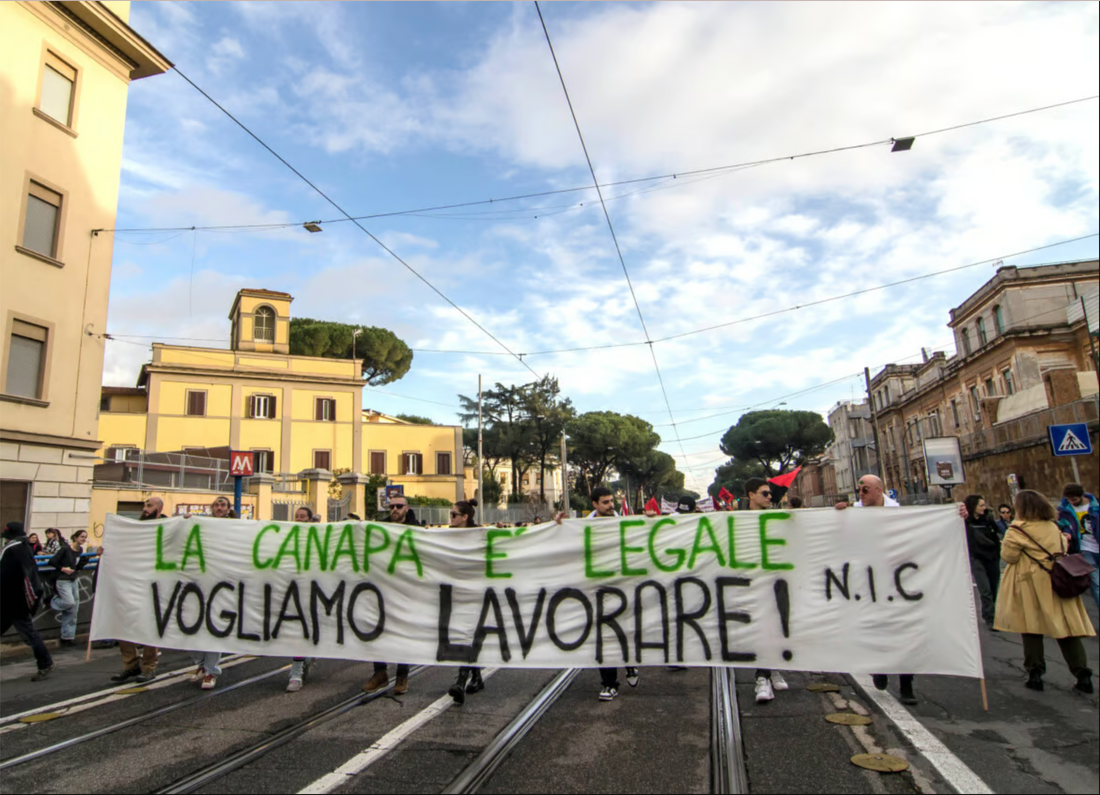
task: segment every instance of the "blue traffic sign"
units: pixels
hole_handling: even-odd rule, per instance
[[[890,498],[896,501],[898,497],[898,493],[896,489],[890,489],[886,492]]]
[[[1051,425],[1048,429],[1052,452],[1057,457],[1080,455],[1091,455],[1093,450],[1087,424],[1083,423],[1072,423],[1074,424]]]

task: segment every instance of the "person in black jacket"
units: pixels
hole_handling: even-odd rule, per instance
[[[38,608],[44,591],[22,522],[14,521],[7,523],[3,530],[3,537],[7,542],[0,554],[0,635],[13,625],[22,639],[34,651],[38,670],[31,681],[40,681],[48,677],[54,668],[51,656],[33,625],[33,617]]]
[[[1000,575],[1000,550],[1001,540],[994,520],[983,497],[979,495],[969,495],[965,501],[967,516],[965,523],[967,542],[973,579],[978,589],[981,600],[983,620],[991,627],[993,626]]]
[[[80,600],[78,574],[85,566],[87,558],[83,556],[83,545],[87,539],[87,530],[78,530],[72,534],[70,544],[64,545],[47,563],[57,572],[55,584],[56,594],[49,607],[60,614],[61,633],[60,646],[74,646]]]

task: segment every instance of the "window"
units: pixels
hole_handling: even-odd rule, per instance
[[[0,527],[5,526],[8,522],[17,521],[27,524],[29,516],[28,505],[30,494],[30,483],[25,481],[3,480],[0,483]]]
[[[254,313],[254,341],[275,343],[275,313],[270,307],[260,307]]]
[[[144,502],[140,501],[118,501],[116,504],[116,512],[118,516],[136,519],[140,517],[144,509]]]
[[[452,475],[451,462],[451,452],[436,452],[436,469],[438,475]]]
[[[111,401],[110,396],[102,396],[100,402],[100,412],[110,412],[111,408]]]
[[[57,259],[62,202],[62,195],[32,180],[29,184],[29,188],[26,203],[23,231],[22,248],[53,259]]]
[[[402,454],[402,475],[418,475],[423,473],[423,458],[422,454],[413,452],[407,452]]]
[[[77,74],[75,69],[48,51],[43,69],[39,110],[66,127],[72,127],[73,111]]]
[[[997,395],[996,391],[994,381],[992,377],[986,379],[985,383],[986,389],[986,394],[991,397]]]
[[[313,467],[316,469],[331,470],[331,452],[328,450],[315,450],[313,454]]]
[[[371,475],[386,475],[386,453],[382,451],[370,451],[370,460],[369,471]]]
[[[273,460],[273,454],[271,450],[267,449],[259,449],[253,448],[252,451],[254,454],[254,469],[256,472],[271,473],[274,471]]]
[[[977,385],[973,385],[969,388],[972,400],[975,418],[980,419],[981,414],[979,393]]]
[[[960,418],[959,416],[957,400],[953,399],[951,401],[952,418],[953,416],[954,427],[957,428],[960,426]]]
[[[930,434],[935,437],[942,436],[942,430],[938,410],[933,410],[928,413],[928,422]]]
[[[248,416],[251,418],[265,418],[272,419],[276,418],[276,399],[275,395],[259,394],[249,396],[249,407]]]
[[[330,398],[317,398],[315,402],[315,420],[332,422],[335,421],[335,414],[336,404],[334,399]]]
[[[1005,328],[1002,307],[996,304],[993,308],[993,317],[996,331],[998,335],[1004,335]]]
[[[119,462],[128,461],[137,461],[140,457],[140,448],[133,446],[120,445],[108,447],[104,457],[109,461]]]
[[[979,343],[979,347],[984,347],[987,343],[987,337],[984,320],[983,318],[977,318],[976,325]]]
[[[27,398],[38,399],[42,397],[46,356],[47,328],[13,319],[11,336],[8,352],[8,361],[4,391],[8,394]]]
[[[1002,373],[1006,394],[1010,396],[1014,395],[1015,391],[1011,369],[1005,369]]]
[[[207,395],[206,391],[196,390],[187,390],[187,396],[186,415],[203,417],[206,416],[206,401]]]
[[[961,328],[961,341],[965,357],[971,355],[971,346],[969,336],[968,328]]]

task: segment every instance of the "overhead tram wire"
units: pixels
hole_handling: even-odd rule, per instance
[[[509,353],[537,378],[543,377],[523,360],[522,356],[516,354],[506,345],[477,321],[473,317],[447,296],[347,212],[337,203],[261,139],[231,113],[209,95],[176,67],[174,71],[264,148],[358,228],[411,273],[503,349]]]
[[[606,188],[662,180],[680,180],[688,177],[712,174],[769,164],[885,145],[904,138],[923,138],[951,131],[1096,100],[1100,95],[1093,95],[1067,101],[969,122],[907,136],[901,136],[862,143],[738,163],[602,183],[596,186]],[[505,197],[470,201],[397,211],[393,211],[325,220],[320,224],[329,224],[417,214],[530,199],[592,190],[593,186],[582,186],[534,192]],[[171,227],[97,229],[96,232],[124,232],[128,233],[149,232],[237,230],[269,230],[300,227],[305,221],[298,222]]]
[[[682,442],[675,424],[675,419],[654,347],[623,256],[619,242],[604,199],[603,194],[576,115],[561,68],[555,53],[550,35],[539,5],[538,0],[533,0],[574,124],[603,212],[608,227],[634,304],[646,339],[660,387],[668,412],[671,423],[682,453],[686,457]],[[691,473],[693,480],[695,475]]]

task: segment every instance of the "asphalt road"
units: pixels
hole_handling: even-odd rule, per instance
[[[958,791],[959,769],[979,778],[993,792],[1100,793],[1097,697],[1071,692],[1072,680],[1053,643],[1049,643],[1047,690],[1041,694],[1024,689],[1019,637],[982,632],[990,710],[984,712],[978,682],[948,677],[917,677],[918,705],[900,714],[916,718],[917,733],[887,716],[874,697],[845,675],[791,672],[790,687],[769,704],[754,704],[751,669],[736,672],[750,792],[930,793]],[[0,724],[0,757],[6,760],[159,708],[187,702],[181,709],[0,772],[0,792],[151,792],[357,694],[371,666],[338,660],[319,661],[302,692],[284,693],[286,659],[244,659],[227,669],[210,697],[180,676],[145,691],[94,702],[91,707],[40,724]],[[486,690],[456,708],[444,697],[454,669],[429,668],[412,678],[408,695],[382,697],[344,713],[207,786],[202,792],[296,792],[319,781],[332,781],[327,791],[346,793],[439,793],[557,673],[543,670],[500,670],[488,678]],[[710,792],[710,670],[643,668],[638,688],[624,687],[614,703],[598,702],[598,672],[584,670],[483,787],[484,792]],[[34,660],[25,656],[6,660],[0,669],[0,718],[111,687],[108,677],[120,667],[117,649],[96,650],[86,664],[83,648],[58,652],[56,674],[44,683],[30,683]],[[910,770],[896,774],[870,773],[849,762],[853,754],[884,751],[908,759]],[[323,778],[374,745],[369,766],[357,774]],[[871,724],[856,728],[828,723],[824,716],[837,711],[868,715]],[[189,662],[186,654],[165,652],[160,671],[179,670]],[[930,754],[919,730],[940,741],[948,754]],[[841,686],[837,693],[810,692],[806,686],[826,681]],[[1090,661],[1100,659],[1096,639],[1089,641]],[[376,750],[383,737],[388,751]]]

